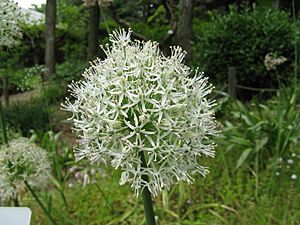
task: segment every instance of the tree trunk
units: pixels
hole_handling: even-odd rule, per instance
[[[290,12],[290,13],[292,17],[294,12],[293,7],[293,1],[294,1],[295,11],[295,16],[298,17],[298,12],[300,9],[300,2],[299,0],[272,0],[272,7],[277,10],[285,10]]]
[[[180,0],[179,7],[179,21],[177,37],[178,39],[178,43],[183,49],[187,51],[186,61],[188,61],[191,57],[191,52],[190,41],[192,34],[192,16],[193,0]]]
[[[272,3],[272,7],[277,10],[279,10],[280,6],[280,0],[273,0]]]
[[[100,11],[98,3],[98,1],[95,1],[95,5],[91,6],[90,9],[89,28],[88,47],[87,56],[87,60],[89,61],[91,60],[97,55],[99,47],[98,39],[99,37],[99,23]]]
[[[172,41],[173,39],[176,35],[177,26],[177,22],[175,17],[174,8],[176,8],[171,5],[172,2],[169,0],[161,0],[161,2],[164,7],[166,11],[166,18],[168,21],[170,28],[164,37],[162,42],[159,44],[161,44],[161,48],[165,56],[171,55],[170,54],[170,46],[172,45]]]
[[[237,97],[236,92],[237,79],[236,78],[236,67],[229,67],[228,70],[228,92],[229,96],[235,99]]]
[[[48,70],[47,77],[47,78],[55,72],[55,34],[56,14],[56,0],[47,0],[46,5],[46,17],[45,38],[46,42],[45,51],[45,64]]]

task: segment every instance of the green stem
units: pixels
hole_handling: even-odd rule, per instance
[[[142,192],[142,196],[144,208],[145,215],[146,217],[147,225],[156,225],[153,208],[153,205],[150,191],[149,191],[148,187],[144,187],[143,191]],[[140,152],[140,155],[142,163],[142,167],[144,168],[148,167],[147,166],[144,154],[143,152]],[[142,179],[148,183],[149,179],[148,176],[144,175],[142,175]]]
[[[6,128],[4,116],[2,105],[2,103],[0,100],[0,117],[2,130],[3,138],[3,143],[7,145],[8,145],[8,140]]]
[[[278,89],[280,89],[282,87],[279,74],[278,75],[278,71],[276,68],[275,71],[277,79],[278,85]]]
[[[44,211],[48,218],[51,222],[53,225],[57,225],[57,224],[54,219],[53,219],[51,215],[43,204],[34,191],[27,182],[26,180],[25,182],[24,182],[26,186],[31,193],[34,198],[38,204],[42,209]]]
[[[51,118],[50,102],[50,99],[47,93],[46,94],[47,87],[48,89],[51,84],[48,82],[49,83],[42,82],[42,87],[43,95],[45,96],[46,106],[47,114],[49,123],[49,127],[50,131],[53,131],[53,126]]]
[[[256,174],[255,179],[255,198],[257,202],[258,200],[258,196],[259,180],[259,150],[256,154],[256,160],[255,165],[256,170],[255,172]]]
[[[14,201],[14,205],[15,207],[19,207],[20,205],[18,199],[18,195],[16,195],[13,200]]]

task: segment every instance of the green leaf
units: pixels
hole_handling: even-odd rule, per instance
[[[252,144],[250,141],[240,137],[235,136],[231,136],[233,137],[229,137],[231,138],[231,142],[237,144],[247,146],[251,146]]]
[[[154,14],[148,17],[147,22],[147,23],[151,23],[153,21],[162,14],[165,14],[166,11],[163,5],[160,5],[157,9]]]
[[[241,155],[237,162],[237,164],[235,168],[236,169],[240,167],[244,162],[252,151],[252,149],[250,148],[246,149],[245,149]]]
[[[256,151],[257,152],[264,147],[267,143],[269,138],[268,137],[264,137],[263,139],[257,141],[255,149]]]

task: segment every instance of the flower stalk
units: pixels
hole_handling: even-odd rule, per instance
[[[28,183],[29,182],[25,181],[24,182],[27,188],[30,192],[34,198],[35,200],[44,212],[53,225],[58,225],[53,218],[50,213],[43,204],[39,198],[31,187]]]
[[[2,103],[0,100],[0,116],[1,124],[3,139],[3,143],[6,145],[8,145],[8,140],[6,128],[4,116],[2,105]]]
[[[144,208],[145,215],[146,217],[147,225],[156,225],[154,213],[152,200],[150,191],[149,191],[148,187],[144,187],[143,191],[142,192],[142,197]],[[143,152],[140,152],[141,162],[142,160],[142,165],[145,169],[147,167],[145,157]],[[149,180],[148,176],[144,175],[142,175],[142,179],[146,182],[147,182],[148,184]]]
[[[14,196],[13,202],[14,200],[14,205],[15,207],[19,207],[20,206],[18,198],[18,195]]]

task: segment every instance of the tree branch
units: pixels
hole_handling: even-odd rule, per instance
[[[116,11],[116,10],[117,9],[112,6],[109,7],[109,8],[112,14],[114,20],[123,27],[128,29],[128,28],[132,27],[131,26],[129,22],[125,20],[120,18]],[[144,41],[148,41],[149,39],[143,35],[135,32],[133,30],[132,33],[132,37],[136,39]]]
[[[171,30],[167,32],[163,39],[162,44],[165,53],[167,51],[166,49],[166,45],[170,45],[169,44],[173,38],[176,32],[177,26],[177,22],[176,22],[174,13],[172,7],[170,5],[168,0],[162,0],[162,3],[167,13],[167,17],[169,21],[169,24],[171,28]]]

